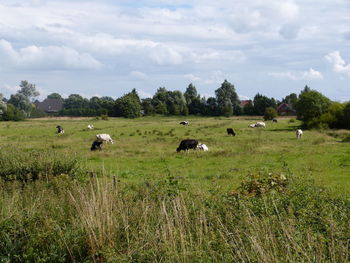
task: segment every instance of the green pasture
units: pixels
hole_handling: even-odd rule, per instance
[[[262,120],[257,117],[206,118],[198,117],[146,117],[135,119],[111,118],[107,121],[88,118],[37,119],[20,122],[0,122],[0,150],[13,149],[23,151],[47,149],[70,156],[77,156],[88,171],[94,172],[100,176],[110,177],[114,176],[122,182],[155,180],[171,174],[183,183],[193,187],[208,189],[216,186],[225,191],[235,189],[247,174],[263,172],[277,172],[315,178],[315,182],[339,195],[350,194],[350,144],[342,141],[350,132],[344,130],[332,131],[305,130],[301,140],[296,140],[295,129],[301,124],[297,121],[290,122],[290,118],[279,118],[278,123],[266,122],[267,128],[248,128],[248,124]],[[194,151],[177,153],[176,150],[181,140],[186,138],[198,140],[209,147],[209,152]],[[101,152],[90,152],[90,146],[97,133],[108,133],[115,141],[113,145],[107,144]],[[233,127],[237,135],[233,137],[226,134],[227,127]],[[56,125],[64,126],[65,134],[56,134]],[[181,120],[191,121],[189,126],[178,125]],[[86,128],[88,124],[93,124],[96,129],[90,131]]]

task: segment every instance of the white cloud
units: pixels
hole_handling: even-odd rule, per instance
[[[301,80],[318,80],[323,79],[323,77],[322,73],[311,68],[307,71],[299,72],[293,72],[289,71],[285,72],[281,72],[275,73],[277,72],[269,73],[269,75],[275,78],[282,79]]]
[[[13,93],[15,93],[21,88],[18,86],[11,86],[6,84],[1,87]]]
[[[137,90],[137,92],[141,99],[142,98],[149,98],[153,97],[153,93],[152,95],[151,93],[140,90]]]
[[[201,78],[193,74],[185,74],[184,77],[185,78],[191,81],[192,82],[196,82],[201,80]]]
[[[322,73],[311,68],[307,71],[304,71],[302,75],[302,79],[308,80],[312,80],[323,79],[323,77]]]
[[[239,94],[238,95],[239,99],[242,100],[252,100],[252,98],[251,97]]]
[[[146,76],[148,75],[144,73],[139,71],[131,71],[130,74],[130,76],[136,79],[142,80],[146,80],[150,77]]]
[[[325,57],[328,62],[333,66],[333,70],[336,72],[347,76],[350,77],[350,63],[346,64],[346,63],[341,56],[339,51],[333,51],[326,55]]]
[[[83,69],[98,69],[102,67],[102,64],[95,59],[90,55],[86,53],[81,53],[71,48],[64,46],[50,46],[42,47],[33,45],[22,48],[17,51],[12,47],[11,43],[2,39],[0,41],[0,56],[2,63],[1,68],[10,67],[24,69],[56,70]]]

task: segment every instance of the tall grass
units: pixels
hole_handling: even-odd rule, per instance
[[[212,191],[206,192],[190,187],[185,189],[168,179],[160,181],[125,184],[104,178],[94,178],[86,184],[59,176],[48,182],[42,181],[26,184],[24,188],[15,183],[2,182],[0,186],[1,201],[0,234],[0,261],[5,262],[345,262],[349,262],[350,220],[350,201],[330,197],[326,191],[313,185],[313,182],[293,178],[282,184],[272,175],[256,175],[253,180],[243,183],[241,187],[230,193],[222,192],[213,187]]]
[[[81,171],[78,163],[79,159],[75,156],[69,156],[50,150],[43,151],[41,150],[36,150],[20,151],[8,148],[6,149],[1,149],[0,154],[0,178],[7,180],[20,180],[24,181],[31,180],[36,180],[43,177],[46,178],[50,176],[66,175],[75,176]]]

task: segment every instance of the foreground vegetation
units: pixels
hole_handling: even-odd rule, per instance
[[[0,195],[0,262],[349,262],[350,223],[349,178],[350,173],[348,130],[305,131],[302,140],[296,140],[294,130],[299,124],[296,120],[280,119],[276,125],[268,121],[266,129],[251,129],[246,127],[259,119],[253,118],[191,118],[189,127],[178,126],[178,118],[112,119],[108,121],[85,119],[62,119],[34,120],[17,123],[0,123]],[[208,145],[210,152],[175,153],[179,141],[185,138],[195,138]],[[91,152],[89,149],[95,133],[109,133],[115,141],[115,145],[107,145],[102,152]],[[55,127],[58,123],[66,129],[64,135],[55,134]],[[236,138],[225,135],[227,127],[233,127],[237,134]],[[92,131],[85,129],[90,122],[97,128]]]

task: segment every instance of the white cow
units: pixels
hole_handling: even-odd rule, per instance
[[[255,128],[255,124],[252,124],[248,125],[248,127],[253,128]]]
[[[198,150],[207,151],[209,150],[207,146],[205,144],[199,143],[197,147]]]
[[[91,130],[92,129],[94,129],[94,126],[91,124],[90,124],[86,127]]]
[[[301,139],[303,132],[301,129],[297,129],[296,131],[296,135],[297,139]]]
[[[265,128],[266,126],[267,125],[263,122],[257,122],[255,125],[255,127],[261,127]]]
[[[97,140],[101,141],[105,141],[106,143],[110,142],[112,145],[113,143],[114,142],[109,134],[97,134],[96,136]]]

